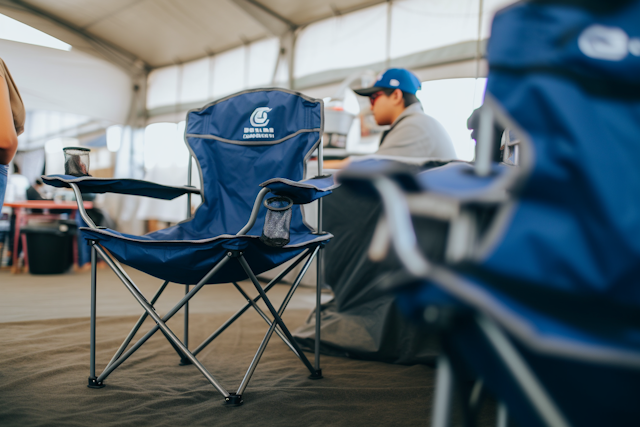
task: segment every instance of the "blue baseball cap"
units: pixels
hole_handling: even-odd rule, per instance
[[[421,82],[415,75],[406,69],[397,68],[393,68],[385,71],[374,84],[373,86],[369,88],[355,89],[354,92],[359,95],[364,96],[369,96],[383,89],[399,89],[404,92],[416,95],[415,94],[421,87]]]

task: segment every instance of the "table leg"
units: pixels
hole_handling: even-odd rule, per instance
[[[12,273],[18,273],[19,271],[18,265],[19,253],[20,233],[21,225],[22,225],[24,209],[22,208],[14,208],[15,222],[14,238],[14,242],[12,256]]]
[[[26,235],[22,234],[21,236],[22,244],[22,248],[24,256],[24,262],[22,271],[30,271],[28,270],[29,264],[28,251],[27,244],[27,240]]]
[[[79,253],[78,242],[80,234],[80,230],[78,228],[76,236],[74,236],[72,244],[73,266],[74,271],[78,271],[80,267],[78,262],[79,258]],[[75,219],[77,211],[73,211],[70,215],[70,219]]]

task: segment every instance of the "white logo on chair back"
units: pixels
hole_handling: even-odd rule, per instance
[[[252,112],[250,119],[251,128],[244,128],[243,139],[270,138],[275,138],[274,129],[266,127],[269,122],[268,113],[273,109],[266,107],[258,107]]]
[[[621,61],[629,54],[629,38],[625,31],[616,27],[608,27],[596,24],[585,29],[580,36],[578,40],[578,45],[581,51],[587,56],[592,58],[613,61]]]
[[[265,107],[259,107],[254,110],[250,118],[250,122],[253,127],[262,127],[266,126],[269,122],[268,118],[267,113],[271,111],[271,108]]]

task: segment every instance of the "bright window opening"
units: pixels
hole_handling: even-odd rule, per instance
[[[47,47],[67,51],[71,50],[71,45],[63,42],[45,33],[20,22],[4,15],[0,15],[0,39],[8,40],[35,45]]]
[[[467,161],[473,160],[475,152],[475,141],[470,138],[471,131],[467,129],[467,120],[474,110],[482,105],[486,83],[486,78],[458,78],[423,82],[421,90],[417,92],[417,96],[420,100],[426,114],[435,118],[444,126],[452,140],[457,155],[459,159]]]

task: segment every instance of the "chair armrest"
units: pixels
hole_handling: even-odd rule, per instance
[[[446,197],[464,203],[502,203],[508,198],[508,192],[515,192],[518,179],[518,170],[513,166],[494,163],[490,165],[490,173],[486,176],[478,176],[473,165],[459,162],[453,163],[420,173],[415,178],[422,192]]]
[[[296,182],[288,179],[280,178],[276,178],[263,182],[260,186],[269,189],[272,194],[290,197],[295,204],[306,204],[332,193],[332,190],[339,186],[334,180],[332,175],[327,176],[317,177]]]
[[[82,193],[115,193],[142,196],[168,200],[172,200],[184,194],[201,194],[200,190],[194,187],[179,186],[168,186],[146,181],[133,179],[96,178],[92,177],[78,177],[67,175],[51,175],[42,177],[43,182],[54,187],[71,188],[71,184],[76,184]]]
[[[507,199],[508,193],[516,191],[519,178],[519,173],[515,167],[503,164],[492,164],[490,175],[486,176],[479,176],[475,174],[474,165],[459,161],[452,161],[447,164],[422,171],[418,171],[415,166],[388,160],[371,159],[367,161],[355,162],[337,175],[338,182],[371,197],[379,197],[379,192],[374,189],[374,181],[384,177],[396,183],[408,196],[413,194],[417,197],[432,197],[436,199],[464,204],[469,203],[501,203]]]
[[[397,183],[404,190],[410,192],[420,191],[421,188],[415,177],[421,170],[419,165],[403,163],[398,161],[386,159],[364,159],[366,160],[354,161],[336,175],[337,180],[339,183],[371,197],[379,197],[378,192],[374,187],[373,182],[376,178],[386,177]]]

